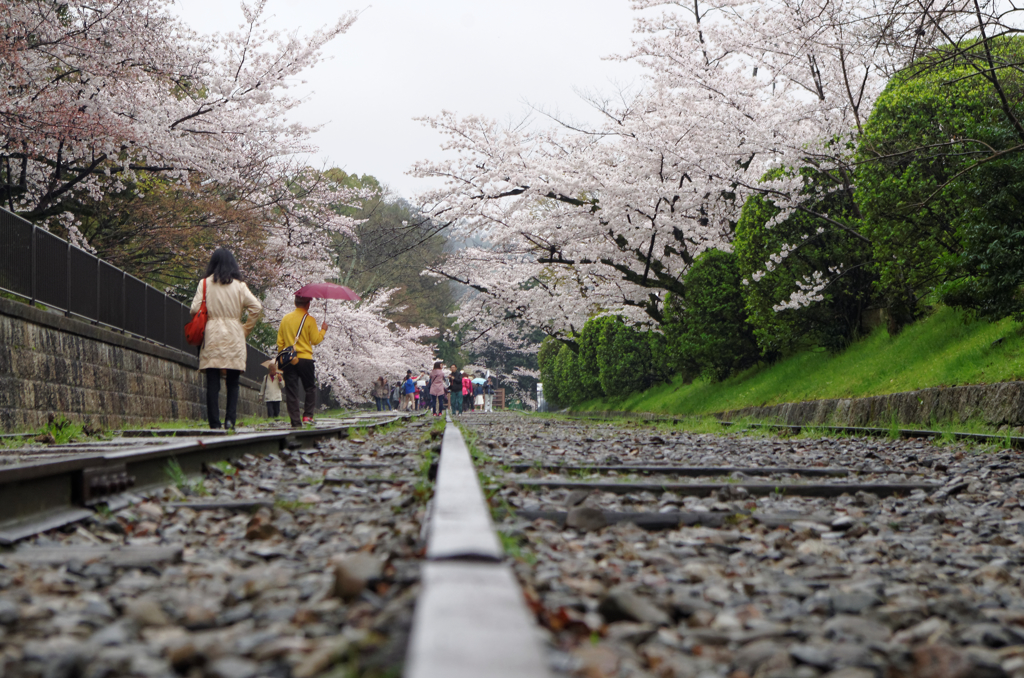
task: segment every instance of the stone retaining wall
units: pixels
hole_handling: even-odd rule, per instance
[[[1006,425],[1012,427],[1024,425],[1024,382],[1007,382],[995,384],[929,388],[915,391],[861,398],[822,400],[738,409],[715,415],[726,420],[746,417],[795,425],[822,424],[886,427],[894,421],[902,425],[927,425],[933,422],[963,423],[973,419],[995,426]]]
[[[44,426],[51,414],[62,415],[70,419],[110,428],[176,419],[206,420],[205,376],[197,371],[199,358],[78,320],[0,297],[0,429],[7,431],[33,430]],[[238,416],[263,413],[256,382],[242,378]],[[225,395],[222,387],[221,406],[223,412]]]

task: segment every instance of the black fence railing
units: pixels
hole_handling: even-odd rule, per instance
[[[0,290],[25,298],[30,302],[100,325],[194,356],[197,349],[188,345],[184,336],[184,326],[191,318],[189,307],[131,275],[56,236],[5,210],[0,209]],[[267,372],[261,365],[268,357],[258,349],[248,345],[245,377],[259,382]]]

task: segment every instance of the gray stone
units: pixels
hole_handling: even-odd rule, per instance
[[[798,643],[790,646],[789,651],[792,657],[798,662],[825,669],[830,668],[833,663],[833,659],[830,648],[816,645]]]
[[[667,613],[652,602],[627,588],[620,586],[612,589],[600,604],[599,612],[609,621],[629,620],[651,624],[656,626],[667,625],[671,623],[671,619]]]
[[[748,643],[740,648],[733,657],[733,664],[736,669],[743,671],[752,676],[758,668],[780,653],[787,654],[785,646],[777,641],[768,639],[764,639]]]
[[[141,598],[130,600],[125,606],[125,613],[134,620],[143,626],[162,626],[170,624],[170,619],[158,602],[151,598]]]
[[[575,507],[583,503],[584,500],[591,494],[590,490],[577,489],[570,492],[567,497],[565,503],[566,507],[571,508]]]
[[[623,620],[610,623],[606,625],[604,635],[607,640],[611,642],[624,642],[633,645],[637,645],[644,642],[654,634],[656,630],[655,626],[651,624]]]
[[[18,605],[7,599],[0,599],[0,624],[7,625],[16,623],[20,617],[20,613]]]
[[[135,633],[129,622],[120,621],[106,626],[95,632],[89,639],[90,644],[98,646],[102,646],[123,645],[134,639]]]
[[[259,674],[259,665],[255,662],[243,658],[227,656],[216,659],[207,666],[206,674],[212,678],[253,678]]]
[[[837,593],[832,596],[832,605],[834,612],[838,613],[859,614],[868,609],[879,605],[883,602],[875,595],[866,591],[852,591],[854,592]]]
[[[993,648],[998,648],[1018,643],[1021,641],[999,624],[988,622],[970,624],[958,633],[959,638],[965,645],[978,645]]]
[[[112,619],[117,615],[112,606],[106,600],[100,599],[95,599],[89,601],[83,611],[83,615],[91,617],[95,617],[107,619]]]
[[[880,643],[889,640],[892,634],[888,628],[879,623],[863,617],[846,614],[839,614],[827,620],[823,626],[823,631],[826,637],[841,641],[850,641],[860,643],[869,643],[873,642]]]
[[[608,525],[608,520],[600,509],[584,506],[580,506],[569,511],[566,518],[566,526],[577,529],[584,532],[588,532],[598,530]]]

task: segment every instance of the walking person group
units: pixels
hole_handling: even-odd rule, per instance
[[[206,314],[199,355],[199,370],[205,373],[207,413],[210,429],[234,429],[237,421],[240,375],[245,371],[247,358],[246,340],[262,314],[262,304],[242,280],[242,275],[234,255],[225,248],[217,248],[212,254],[203,279],[199,283],[190,308],[192,315]],[[282,387],[287,401],[287,411],[293,427],[312,422],[316,398],[315,365],[312,354],[312,347],[322,342],[329,326],[326,322],[317,328],[316,320],[309,313],[310,297],[295,296],[295,309],[282,319],[277,336],[278,351],[290,346],[295,350],[295,359],[281,366],[272,364],[260,390],[270,417],[279,416]],[[222,377],[225,383],[226,403],[223,422],[220,417],[219,400]]]
[[[242,280],[242,275],[235,257],[226,248],[217,248],[212,254],[203,279],[199,283],[191,305],[192,315],[205,319],[205,328],[192,343],[200,342],[199,370],[205,372],[207,412],[210,428],[236,428],[240,375],[245,371],[247,354],[246,339],[264,311],[261,303]],[[295,309],[282,318],[277,335],[278,358],[262,364],[269,370],[261,385],[260,396],[266,402],[268,417],[279,417],[283,394],[291,426],[297,427],[313,422],[316,399],[316,379],[313,348],[324,340],[329,326],[326,321],[318,327],[316,319],[309,313],[311,297],[295,295]],[[486,412],[492,412],[494,389],[491,377],[473,379],[453,364],[446,375],[442,361],[437,361],[428,375],[421,371],[417,378],[408,369],[403,379],[391,385],[383,375],[374,382],[372,392],[378,411],[396,409],[411,410],[425,407],[428,399],[435,417],[449,407],[454,415],[481,408]],[[223,422],[220,417],[219,399],[222,377],[226,386],[226,404]]]

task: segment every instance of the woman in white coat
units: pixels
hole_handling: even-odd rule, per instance
[[[191,306],[192,315],[199,312],[204,295],[204,283],[208,316],[203,343],[200,350],[200,370],[206,372],[208,421],[212,429],[221,428],[218,398],[220,389],[221,374],[225,375],[227,398],[224,427],[234,429],[236,420],[240,375],[245,370],[247,357],[246,338],[255,325],[262,311],[261,303],[241,280],[241,275],[236,259],[230,251],[219,247],[213,253],[207,267],[204,280],[200,281]],[[243,313],[249,314],[244,325],[241,320]]]

